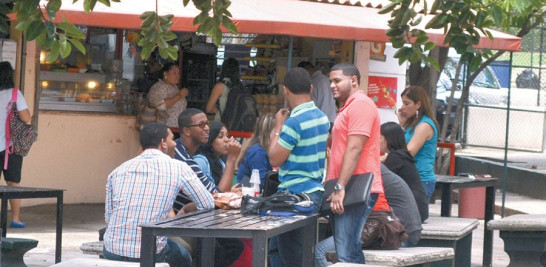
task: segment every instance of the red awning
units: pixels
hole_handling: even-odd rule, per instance
[[[293,36],[380,42],[389,42],[388,38],[385,33],[388,28],[387,22],[390,16],[377,14],[378,9],[365,7],[329,4],[325,3],[294,0],[233,0],[229,9],[233,16],[233,20],[240,33],[283,35]],[[63,0],[62,8],[58,16],[59,21],[62,14],[69,22],[81,25],[133,29],[139,29],[141,21],[138,16],[145,11],[155,11],[155,0],[123,0],[119,3],[112,2],[110,8],[98,3],[94,11],[87,15],[83,10],[83,1],[79,1],[73,5],[72,0]],[[159,14],[174,14],[173,31],[190,32],[196,31],[197,27],[193,25],[193,19],[199,13],[190,1],[189,7],[183,7],[181,0],[158,0],[158,8]],[[501,50],[520,51],[521,39],[515,36],[492,30],[494,41],[484,36],[477,47]],[[427,30],[429,38],[438,45],[442,45],[444,37],[442,30]]]

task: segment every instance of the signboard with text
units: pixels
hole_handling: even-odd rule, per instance
[[[389,77],[369,76],[368,91],[368,95],[375,103],[378,108],[396,108],[397,88],[397,77]]]

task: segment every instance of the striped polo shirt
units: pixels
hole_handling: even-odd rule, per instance
[[[299,105],[292,110],[289,118],[285,121],[280,134],[278,142],[282,147],[291,151],[290,155],[284,163],[279,167],[279,191],[287,189],[295,193],[305,192],[310,193],[316,191],[323,191],[322,181],[324,173],[326,143],[330,124],[327,116],[311,101]]]

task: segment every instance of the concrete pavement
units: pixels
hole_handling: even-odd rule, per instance
[[[54,265],[55,233],[55,204],[42,205],[22,208],[22,217],[27,223],[27,228],[21,229],[14,229],[8,228],[7,237],[13,237],[30,238],[39,240],[38,247],[28,252],[25,256],[25,263],[32,267]],[[64,205],[62,261],[78,257],[94,258],[98,256],[83,254],[78,247],[83,243],[98,240],[98,229],[104,227],[104,204],[89,204],[73,205]],[[526,213],[546,213],[546,201],[530,199],[512,194],[507,194],[506,207],[511,210]],[[481,266],[482,258],[484,221],[480,219],[480,226],[473,232],[472,255],[472,266]],[[503,248],[503,241],[499,237],[498,232],[494,232],[493,266],[508,266],[509,259]],[[430,216],[440,216],[441,201],[437,200],[435,204],[430,205]],[[501,194],[497,193],[496,205],[500,206]],[[454,204],[452,214],[457,215],[458,205]],[[495,218],[501,218],[497,214]]]

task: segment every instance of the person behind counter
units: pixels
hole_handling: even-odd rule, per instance
[[[178,117],[181,112],[186,109],[187,105],[186,97],[189,92],[187,88],[180,89],[177,85],[180,80],[180,72],[179,67],[174,63],[170,62],[165,64],[162,70],[163,75],[163,79],[158,80],[152,87],[149,92],[147,98],[151,105],[161,111],[166,111],[168,117],[165,124],[169,127],[178,128]]]
[[[220,75],[219,80],[214,87],[211,92],[211,94],[206,106],[206,112],[208,119],[220,122],[221,120],[221,114],[225,109],[230,89],[242,83],[240,76],[239,64],[237,60],[233,58],[228,58],[223,61]]]
[[[434,114],[431,108],[430,101],[424,88],[417,86],[409,86],[401,93],[403,105],[397,112],[400,124],[404,129],[408,150],[415,159],[417,168],[427,197],[427,204],[431,196],[435,189],[435,180],[434,166],[437,146],[438,132],[438,123],[434,118]]]
[[[238,167],[237,178],[237,182],[241,182],[246,177],[250,177],[251,175],[252,169],[258,169],[260,173],[260,190],[262,190],[265,184],[265,176],[267,172],[272,170],[272,168],[267,151],[269,150],[271,135],[275,126],[275,116],[272,114],[267,114],[262,116],[261,116],[257,124],[256,124],[254,133],[246,148],[242,152],[242,161]]]
[[[200,168],[210,181],[215,183],[221,192],[227,192],[231,191],[232,182],[235,164],[237,158],[241,149],[240,143],[233,137],[228,137],[228,133],[226,128],[221,122],[213,122],[210,124],[208,141],[206,144],[200,145],[193,160],[198,164]],[[220,158],[227,156],[226,163]]]
[[[6,107],[11,100],[12,96],[12,88],[14,88],[13,75],[13,68],[9,62],[4,61],[0,63],[0,106]],[[3,171],[7,186],[20,186],[23,157],[15,154],[9,154],[8,159],[8,168],[0,170],[0,176]],[[9,199],[12,213],[12,221],[9,227],[16,228],[23,228],[27,225],[20,220],[19,214],[21,202],[21,199]],[[19,118],[24,122],[28,124],[31,120],[31,116],[26,102],[21,92],[17,89],[17,109]],[[3,163],[6,155],[6,149],[10,144],[6,144],[5,127],[5,123],[1,123],[0,130],[0,159]],[[0,112],[1,121],[6,122],[9,109],[3,108]]]

